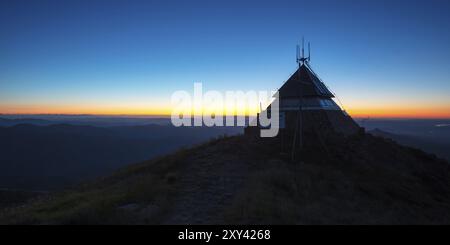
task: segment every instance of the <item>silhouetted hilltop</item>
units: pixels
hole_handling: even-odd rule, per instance
[[[0,223],[29,224],[229,224],[450,224],[450,165],[445,161],[416,149],[401,146],[392,141],[367,134],[330,142],[327,150],[307,149],[302,153],[302,161],[290,161],[287,153],[280,152],[278,143],[270,139],[263,141],[241,136],[229,137],[211,141],[199,146],[123,168],[112,175],[64,192],[44,197],[20,207],[4,210],[0,215]]]

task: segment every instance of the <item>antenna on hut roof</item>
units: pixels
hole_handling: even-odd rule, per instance
[[[300,48],[298,44],[297,47],[297,56],[296,54],[297,59],[296,60],[299,65],[302,65],[309,62],[310,60],[310,44],[308,41],[308,57],[305,57],[305,52],[304,48],[305,44],[304,38],[302,38],[302,46],[301,51],[300,53]]]
[[[308,60],[306,61],[310,62],[311,58],[311,51],[310,46],[310,42],[308,42]]]

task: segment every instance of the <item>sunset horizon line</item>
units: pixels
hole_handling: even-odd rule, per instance
[[[96,113],[0,113],[0,117],[5,116],[70,116],[77,117],[75,116],[98,117],[132,117],[139,118],[139,117],[143,118],[147,117],[158,118],[169,118],[172,116],[169,114],[130,114],[122,113],[118,114]],[[415,115],[399,116],[385,115],[387,116],[377,115],[363,115],[353,114],[349,113],[349,115],[356,119],[388,119],[397,120],[406,119],[429,120],[450,120],[450,116],[421,116]],[[257,116],[255,115],[238,115],[218,115],[221,116],[225,116],[227,117],[232,116],[236,116],[240,117],[245,116]],[[191,115],[197,117],[203,115]]]

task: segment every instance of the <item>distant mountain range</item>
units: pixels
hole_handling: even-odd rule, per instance
[[[80,181],[107,174],[118,168],[134,162],[142,161],[160,155],[165,154],[180,148],[191,146],[225,134],[232,135],[242,132],[242,128],[223,127],[219,128],[189,127],[178,128],[168,125],[119,126],[115,127],[101,127],[61,124],[48,124],[46,120],[26,119],[21,119],[38,125],[20,124],[8,127],[0,127],[0,188],[8,188],[28,190],[49,190],[60,189]]]
[[[43,126],[59,124],[81,125],[90,126],[106,127],[117,126],[131,126],[155,124],[162,125],[170,125],[170,118],[147,118],[125,117],[107,117],[87,116],[73,116],[41,115],[27,116],[21,115],[23,116],[18,116],[0,117],[0,126],[7,127],[22,124],[29,124]]]
[[[29,118],[25,116],[0,119],[0,188],[8,188],[28,190],[48,190],[59,189],[80,181],[109,173],[118,168],[134,162],[141,161],[185,147],[200,143],[223,134],[232,135],[242,132],[242,128],[225,127],[215,128],[176,128],[170,125],[170,119],[166,118],[99,117],[89,116],[41,116],[37,118]],[[391,139],[403,145],[419,148],[443,158],[450,160],[450,133],[449,120],[372,120],[363,122],[359,121],[371,134]],[[149,122],[153,124],[144,124]]]
[[[31,119],[33,118],[26,119],[28,118],[20,119],[14,119],[0,118],[0,126],[6,127],[15,126],[13,125],[24,124],[41,125],[46,125],[57,124],[55,123],[47,120],[39,119]]]
[[[400,144],[407,146],[414,147],[436,155],[440,157],[450,161],[450,134],[448,138],[438,138],[429,136],[425,136],[418,134],[412,135],[408,135],[396,134],[384,131],[377,128],[367,132],[373,135],[393,140]]]

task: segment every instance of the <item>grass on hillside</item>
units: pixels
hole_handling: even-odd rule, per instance
[[[332,147],[334,158],[330,159],[320,152],[301,163],[294,163],[281,159],[267,159],[249,178],[247,186],[238,194],[233,203],[224,213],[228,223],[235,224],[450,224],[450,167],[447,163],[419,150],[401,146],[389,141],[369,136],[352,138],[344,145]]]
[[[241,164],[248,164],[250,170],[242,187],[234,190],[234,194],[230,199],[230,205],[226,205],[220,212],[223,216],[226,223],[236,224],[450,224],[450,167],[448,163],[419,150],[401,146],[391,141],[371,136],[365,135],[330,144],[327,152],[314,150],[304,152],[303,161],[290,162],[287,156],[278,151],[272,142],[257,142],[240,136],[218,139],[199,146],[121,169],[111,176],[89,183],[84,184],[75,189],[49,196],[20,207],[5,209],[0,214],[0,224],[158,224],[162,222],[166,214],[170,213],[177,195],[178,181],[185,173],[185,159],[206,151],[209,162],[230,154],[247,158]]]
[[[175,191],[174,187],[178,174],[183,171],[182,160],[199,147],[188,149],[183,149],[169,155],[129,166],[119,170],[111,176],[81,185],[75,189],[52,195],[22,206],[3,210],[0,214],[0,223],[15,224],[117,224],[142,223],[153,224],[158,223],[158,216],[164,212],[166,208],[170,206],[171,199]],[[144,221],[139,217],[140,211],[146,212]],[[147,207],[157,207],[158,210],[149,211]]]

